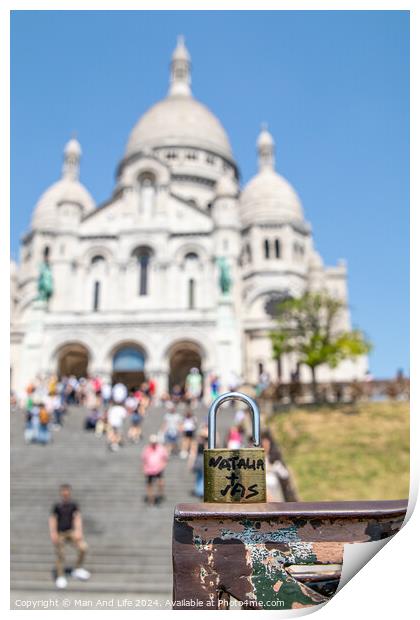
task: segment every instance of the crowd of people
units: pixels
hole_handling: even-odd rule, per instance
[[[25,417],[24,435],[26,443],[37,443],[45,445],[51,441],[53,433],[62,429],[70,406],[80,406],[85,408],[84,430],[93,432],[97,438],[105,438],[106,445],[111,452],[118,452],[126,443],[139,444],[143,437],[142,427],[150,406],[154,403],[163,407],[164,411],[161,423],[156,432],[150,436],[141,454],[141,463],[146,482],[146,503],[157,505],[164,500],[164,473],[170,458],[178,458],[186,462],[186,466],[194,475],[193,496],[203,498],[204,484],[203,452],[207,444],[208,436],[206,420],[199,421],[196,414],[198,406],[203,397],[203,378],[198,369],[193,367],[189,372],[183,385],[174,384],[169,392],[156,399],[156,385],[153,379],[144,380],[139,387],[128,389],[126,385],[120,382],[113,384],[98,377],[80,378],[73,376],[59,378],[55,375],[39,378],[28,386],[24,405]],[[230,449],[239,449],[250,445],[250,422],[245,409],[240,406],[236,410],[233,421],[225,437],[217,437],[218,445],[224,445]],[[271,484],[271,494],[274,499],[282,498],[281,477],[285,475],[281,458],[275,458],[277,468]],[[220,386],[219,378],[215,374],[210,377],[211,399],[219,396]],[[230,389],[237,390],[237,379],[232,378]]]
[[[143,383],[138,389],[128,391],[125,385],[121,383],[112,384],[97,377],[83,378],[72,376],[58,378],[55,374],[47,377],[40,377],[28,386],[22,407],[25,413],[25,424],[24,437],[26,443],[37,443],[45,445],[51,442],[53,432],[61,430],[70,406],[82,406],[88,411],[84,424],[85,430],[93,430],[98,437],[106,436],[108,448],[116,451],[122,443],[122,424],[127,415],[130,419],[130,430],[127,438],[134,443],[139,443],[141,435],[141,423],[147,408],[153,399],[156,388],[153,379]]]
[[[138,388],[128,389],[126,385],[120,382],[113,384],[98,377],[79,378],[72,376],[59,378],[55,375],[39,378],[28,386],[24,405],[25,417],[24,435],[26,443],[49,444],[54,432],[62,429],[70,407],[74,405],[85,408],[84,430],[93,432],[97,438],[105,438],[106,445],[111,452],[118,452],[126,443],[139,444],[143,437],[142,427],[150,406],[154,403],[163,407],[164,411],[161,423],[156,432],[150,436],[141,454],[141,463],[146,482],[145,502],[157,506],[164,498],[164,473],[170,458],[178,458],[186,462],[186,466],[194,475],[194,487],[191,494],[198,498],[203,498],[204,483],[203,452],[207,444],[208,434],[206,421],[197,419],[198,406],[203,397],[203,378],[198,369],[193,367],[189,371],[183,385],[175,384],[168,393],[156,398],[156,382],[150,378],[142,382]],[[217,437],[218,445],[223,445],[230,449],[239,449],[250,445],[250,422],[245,409],[240,406],[236,410],[233,421],[225,437]],[[281,478],[285,476],[281,458],[275,458],[276,470],[272,480],[270,493],[274,499],[282,498]],[[219,396],[220,386],[219,377],[215,374],[210,377],[211,399]],[[230,390],[238,389],[237,378],[232,378]],[[271,468],[268,462],[267,471]]]
[[[66,399],[64,396],[64,383],[59,383],[55,376],[47,379],[37,381],[31,384],[27,388],[24,403],[22,403],[25,414],[25,423],[24,438],[26,443],[37,443],[43,445],[50,443],[52,435],[52,431],[57,431],[61,429],[63,424],[63,419],[67,408]]]
[[[142,424],[148,409],[155,396],[155,383],[151,380],[144,382],[137,388],[128,389],[123,383],[117,383],[112,386],[108,384],[103,384],[101,390],[96,393],[92,402],[85,405],[88,411],[85,421],[85,429],[94,431],[97,437],[105,437],[108,449],[116,453],[123,445],[126,440],[134,444],[138,444],[142,436]],[[128,421],[128,431],[124,437],[124,426]]]

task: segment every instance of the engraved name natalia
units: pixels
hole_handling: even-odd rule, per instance
[[[229,471],[241,469],[248,470],[265,470],[265,464],[264,459],[259,459],[245,458],[238,456],[224,457],[220,455],[216,457],[210,457],[208,464],[209,467],[216,468],[220,470],[226,469]]]

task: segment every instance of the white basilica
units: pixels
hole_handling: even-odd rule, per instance
[[[280,360],[273,360],[269,332],[274,328],[273,311],[276,302],[285,295],[299,295],[306,289],[324,289],[341,298],[347,299],[346,264],[326,268],[314,247],[310,224],[305,220],[299,197],[286,179],[276,172],[273,138],[265,127],[257,139],[257,173],[241,190],[238,169],[225,129],[208,108],[193,97],[190,87],[190,56],[181,38],[173,54],[168,95],[143,114],[130,134],[123,159],[119,163],[113,196],[98,206],[79,179],[81,148],[75,138],[66,144],[61,178],[44,192],[35,207],[30,228],[22,240],[19,264],[12,264],[12,386],[22,390],[38,373],[95,374],[136,384],[144,373],[155,378],[161,391],[184,381],[187,371],[194,365],[205,375],[216,371],[225,387],[232,372],[254,384],[263,370],[274,380],[288,381],[297,364],[291,355]],[[343,362],[336,370],[321,369],[319,379],[351,380],[364,376],[367,361],[363,357],[356,362]],[[45,264],[52,275],[53,291],[47,302],[38,297],[40,266]],[[349,312],[343,314],[343,326],[350,328]],[[309,380],[304,368],[300,378]]]

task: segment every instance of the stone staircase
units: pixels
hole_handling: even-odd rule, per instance
[[[59,593],[79,598],[83,594],[91,598],[118,595],[158,597],[161,602],[171,599],[172,581],[171,553],[173,512],[175,503],[192,501],[193,475],[188,471],[186,462],[175,456],[171,458],[166,473],[166,501],[157,507],[149,507],[144,503],[145,489],[144,477],[140,468],[140,454],[145,442],[138,445],[126,444],[120,451],[113,453],[106,449],[105,440],[83,430],[85,411],[81,408],[72,408],[66,416],[64,429],[53,433],[53,441],[49,446],[25,445],[23,435],[23,412],[12,412],[11,424],[11,574],[12,608],[17,597],[33,597],[56,593],[52,572],[54,565],[54,553],[49,538],[47,521],[52,506],[57,499],[59,485],[66,481],[72,485],[74,498],[80,505],[84,523],[85,537],[89,547],[86,565],[93,575],[87,583],[69,579],[69,588]],[[152,407],[144,423],[144,436],[157,431],[161,424],[164,409]],[[71,547],[66,547],[66,557],[71,565],[75,556]],[[206,417],[206,411],[203,406],[196,415],[201,423]]]

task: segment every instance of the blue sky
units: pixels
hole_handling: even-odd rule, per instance
[[[112,191],[117,163],[121,159],[130,130],[140,115],[167,92],[169,59],[178,33],[183,33],[193,59],[193,93],[220,118],[229,135],[244,183],[256,172],[255,142],[261,121],[267,121],[277,143],[277,169],[294,185],[302,200],[307,219],[311,222],[316,246],[327,265],[342,257],[348,260],[350,301],[355,325],[365,330],[375,346],[371,359],[371,371],[377,376],[392,376],[398,367],[409,371],[409,13],[400,11],[282,11],[274,12],[109,11],[18,11],[11,15],[11,255],[17,259],[20,236],[28,229],[32,210],[40,194],[59,177],[63,145],[75,131],[83,149],[81,178],[98,202],[106,200]]]

